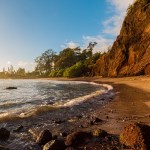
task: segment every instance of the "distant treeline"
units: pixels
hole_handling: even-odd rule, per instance
[[[11,78],[11,79],[15,78],[13,79],[18,78],[18,79],[25,78],[37,78],[38,76],[38,74],[34,71],[30,72],[26,72],[24,68],[19,68],[16,70],[15,71],[13,67],[11,64],[9,68],[8,66],[8,70],[5,70],[5,67],[1,73],[0,71],[0,78],[3,79]]]
[[[66,48],[59,52],[59,54],[55,54],[57,53],[51,49],[47,50],[38,57],[35,59],[36,67],[35,65],[35,70],[31,72],[26,72],[24,68],[17,68],[19,69],[15,71],[12,65],[9,67],[7,71],[6,72],[4,68],[2,72],[0,72],[0,78],[30,78],[49,77],[76,77],[87,76],[91,76],[92,69],[96,62],[104,53],[102,54],[99,52],[93,53],[93,50],[97,43],[95,42],[90,42],[87,48],[83,50],[79,47],[73,48]]]

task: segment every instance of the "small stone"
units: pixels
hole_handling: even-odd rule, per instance
[[[107,132],[103,130],[99,129],[94,129],[96,130],[92,131],[92,135],[98,137],[105,137],[107,134]]]
[[[94,124],[95,123],[103,122],[104,121],[99,118],[95,117],[93,120]]]
[[[78,119],[80,119],[84,116],[81,115],[76,116]]]
[[[58,140],[53,140],[49,142],[44,145],[43,150],[65,150],[66,148],[65,144],[63,140],[60,140],[56,139]]]
[[[3,140],[4,141],[8,139],[10,135],[10,133],[7,129],[3,128],[1,128],[0,131],[0,140]]]
[[[55,120],[54,123],[59,124],[63,123],[65,121],[59,120]]]
[[[44,145],[48,142],[52,140],[52,135],[50,131],[48,130],[45,130],[41,131],[41,132],[38,137],[36,141],[39,145]]]
[[[93,121],[90,121],[90,124],[91,126],[95,124],[94,123]]]
[[[12,131],[17,132],[18,132],[23,129],[23,126],[22,125],[20,126],[15,130]]]

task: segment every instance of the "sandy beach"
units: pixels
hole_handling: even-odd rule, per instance
[[[150,77],[148,76],[136,76],[138,77],[110,78],[102,78],[98,77],[90,78],[84,78],[74,79],[77,80],[90,81],[102,84],[104,83],[107,84],[112,85],[114,89],[115,95],[114,99],[110,102],[106,104],[103,108],[94,112],[94,115],[98,116],[106,121],[106,123],[101,125],[101,129],[102,128],[110,133],[117,134],[119,134],[123,129],[126,124],[133,122],[138,122],[150,125]]]

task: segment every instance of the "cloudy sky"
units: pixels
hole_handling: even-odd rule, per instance
[[[98,44],[95,51],[106,51],[108,47],[112,44],[116,37],[119,33],[127,9],[129,5],[133,3],[134,0],[0,0],[0,71],[4,67],[6,68],[12,64],[16,68],[20,67],[24,67],[28,70],[32,70],[34,67],[34,59],[47,49],[52,49],[58,52],[64,48],[69,47],[73,48],[77,46],[86,47],[89,42],[97,42]]]

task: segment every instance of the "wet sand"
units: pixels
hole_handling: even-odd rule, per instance
[[[82,78],[76,79],[74,80],[94,81],[92,82],[111,84],[114,88],[115,96],[113,100],[105,105],[105,106],[95,111],[93,115],[94,115],[98,116],[106,121],[104,124],[100,125],[101,128],[109,132],[109,133],[118,134],[122,131],[125,125],[132,122],[138,122],[150,125],[150,77],[148,76],[138,76],[140,77],[136,77],[116,78],[101,78],[97,77],[91,78]]]

